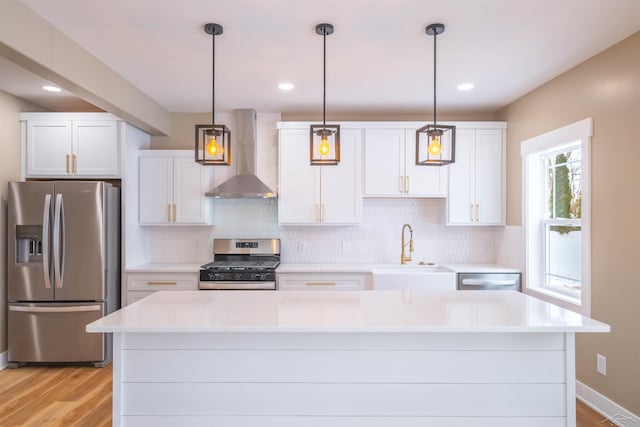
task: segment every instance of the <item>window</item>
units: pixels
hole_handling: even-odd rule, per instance
[[[590,253],[589,212],[589,148],[592,125],[591,119],[587,119],[522,142],[521,150],[523,161],[523,225],[525,229],[526,251],[525,292],[585,314],[590,314]]]

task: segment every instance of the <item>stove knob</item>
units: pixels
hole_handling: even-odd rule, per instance
[[[236,273],[235,276],[235,280],[241,280],[242,276],[242,274],[240,273]]]
[[[217,273],[213,275],[213,280],[223,280],[224,276],[222,273]]]
[[[266,281],[268,277],[268,273],[262,273],[260,278],[261,278],[262,281]]]

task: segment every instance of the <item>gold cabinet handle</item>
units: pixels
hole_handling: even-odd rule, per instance
[[[405,176],[406,183],[405,188],[405,193],[410,193],[410,176]]]
[[[176,212],[176,204],[173,204],[173,222],[176,222],[176,217],[177,219]]]
[[[66,174],[70,174],[70,170],[69,166],[70,156],[69,154],[66,154]]]
[[[323,282],[306,282],[306,285],[311,286],[335,286],[336,284],[336,282],[332,282],[327,281]]]
[[[76,163],[77,158],[76,154],[73,154],[72,157],[72,172],[74,175],[77,174],[77,161]]]
[[[147,281],[147,285],[177,285],[177,282],[173,281]]]

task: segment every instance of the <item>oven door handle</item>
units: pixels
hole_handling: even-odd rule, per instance
[[[275,281],[199,281],[199,290],[276,290],[276,285]]]

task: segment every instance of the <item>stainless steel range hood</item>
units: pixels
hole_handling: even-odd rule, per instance
[[[232,139],[232,156],[236,157],[231,159],[236,168],[236,175],[204,194],[209,197],[218,198],[236,199],[241,198],[276,198],[276,193],[255,176],[256,142],[257,138],[256,111],[252,109],[240,109],[235,111],[235,116],[236,126],[235,135]]]

